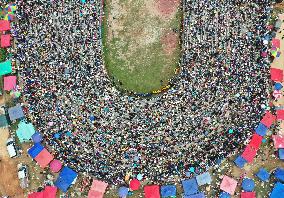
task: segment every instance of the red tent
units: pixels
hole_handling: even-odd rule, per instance
[[[256,193],[254,192],[241,192],[241,198],[256,198]]]
[[[272,138],[274,142],[274,146],[276,149],[283,148],[284,148],[284,136],[278,135],[272,135]]]
[[[280,40],[279,39],[273,38],[272,41],[272,46],[278,48],[280,48]]]
[[[103,196],[108,185],[107,183],[97,180],[93,180],[91,188],[88,194],[88,198],[103,198]]]
[[[160,198],[160,189],[159,185],[152,185],[150,186],[146,186],[144,187],[144,191],[145,195],[144,198]]]
[[[4,89],[5,91],[9,91],[15,88],[17,83],[16,80],[17,82],[17,77],[15,76],[5,76],[4,79]]]
[[[46,186],[43,192],[43,197],[46,198],[56,198],[57,187],[53,186]]]
[[[62,167],[62,164],[60,160],[55,159],[54,161],[53,159],[49,165],[52,172],[56,173],[60,171]]]
[[[277,121],[278,120],[284,120],[284,110],[276,110]]]
[[[48,152],[46,148],[45,148],[34,158],[40,166],[42,168],[44,168],[48,166],[48,165],[53,159],[54,158],[53,155],[52,155]]]
[[[135,179],[133,179],[130,181],[130,185],[129,186],[131,190],[139,190],[140,186],[140,184],[139,180]]]
[[[10,22],[5,20],[0,20],[0,31],[5,31],[10,30]]]
[[[248,144],[244,151],[242,155],[241,156],[250,163],[251,163],[256,155],[257,151],[249,145]]]
[[[255,133],[255,135],[254,133],[250,142],[249,145],[250,146],[256,150],[258,150],[262,142],[262,136],[259,135]]]
[[[12,46],[11,45],[11,35],[9,34],[5,34],[7,35],[1,35],[1,48],[4,48]]]
[[[281,69],[271,68],[270,70],[271,76],[271,80],[275,81],[279,81],[282,82],[283,80],[283,70]]]
[[[34,192],[29,194],[28,193],[28,198],[45,198],[44,195],[44,193],[42,192]]]
[[[269,128],[274,122],[276,120],[276,116],[274,116],[274,115],[269,112],[271,111],[267,111],[263,118],[262,117],[261,123],[265,125],[265,126]]]
[[[103,198],[104,193],[90,190],[88,193],[88,198]]]
[[[220,186],[220,189],[232,195],[233,195],[237,186],[237,181],[234,179],[227,176],[224,176]]]

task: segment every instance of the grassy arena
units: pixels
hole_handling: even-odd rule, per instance
[[[132,91],[139,93],[147,93],[159,89],[167,84],[169,79],[173,77],[175,73],[175,69],[178,65],[180,54],[179,35],[182,12],[178,8],[171,14],[167,16],[163,16],[156,7],[156,0],[105,0],[105,15],[103,23],[103,51],[105,64],[110,77],[118,88],[123,90]],[[171,35],[170,38],[166,36],[164,35]],[[166,43],[171,41],[171,44]]]

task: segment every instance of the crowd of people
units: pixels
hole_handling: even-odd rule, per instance
[[[17,58],[21,63],[20,72],[23,84],[23,98],[28,118],[44,136],[54,155],[78,171],[90,174],[99,179],[115,184],[123,181],[127,173],[142,174],[144,178],[157,182],[166,182],[187,176],[190,167],[196,167],[195,172],[203,172],[220,160],[241,148],[253,132],[268,105],[269,69],[268,59],[260,57],[260,50],[267,50],[262,44],[262,38],[266,31],[266,25],[271,6],[269,0],[221,0],[186,0],[182,6],[184,13],[180,72],[170,84],[174,85],[167,92],[148,98],[130,96],[122,93],[115,89],[106,72],[102,57],[101,33],[101,1],[82,2],[73,0],[53,1],[18,1],[18,14],[19,22],[14,24],[17,42]]]

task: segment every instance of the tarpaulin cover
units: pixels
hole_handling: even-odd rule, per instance
[[[0,127],[5,127],[9,125],[5,114],[1,115],[0,116]]]
[[[64,167],[60,173],[55,183],[56,188],[57,187],[64,192],[66,192],[71,185],[77,177],[77,173],[70,168],[68,167]]]
[[[62,191],[65,192],[67,192],[68,188],[72,185],[71,184],[66,182],[64,179],[65,178],[59,177],[58,177],[54,184],[54,185]]]
[[[35,192],[28,194],[28,198],[46,198],[44,196],[44,192]]]
[[[280,83],[275,83],[274,88],[276,90],[281,90],[283,87],[284,86]]]
[[[232,195],[233,195],[237,186],[237,181],[234,179],[227,176],[224,176],[220,186],[220,189]]]
[[[93,180],[92,185],[90,190],[100,192],[104,194],[106,189],[108,185],[108,184],[102,181],[97,180]]]
[[[284,136],[280,135],[272,135],[272,138],[274,142],[274,146],[276,149],[283,148],[284,148]]]
[[[277,182],[274,187],[271,193],[269,198],[283,198],[284,192],[284,184],[283,184],[279,182]]]
[[[50,163],[50,168],[52,172],[56,173],[60,171],[62,167],[62,164],[60,160],[54,159],[56,160],[52,160]]]
[[[88,193],[88,198],[103,198],[104,194],[105,193],[90,190]]]
[[[127,187],[123,186],[119,188],[118,191],[118,195],[120,198],[124,198],[127,197],[128,193],[128,191],[129,191]]]
[[[268,129],[264,124],[260,123],[259,124],[255,130],[257,134],[261,136],[265,136]]]
[[[281,69],[271,68],[270,70],[271,76],[271,80],[276,81],[282,82],[283,80],[283,70]]]
[[[267,111],[263,118],[262,117],[261,123],[265,125],[265,126],[269,128],[275,121],[276,120],[276,116],[270,113],[270,111]]]
[[[176,196],[176,186],[174,185],[164,185],[166,186],[161,186],[161,194],[162,198],[164,198]]]
[[[250,163],[252,162],[257,153],[257,151],[253,148],[251,146],[247,145],[242,155],[241,155],[244,159]]]
[[[53,155],[48,152],[47,149],[44,148],[34,159],[35,159],[41,168],[44,168],[48,166],[48,165],[53,159],[54,158]]]
[[[207,184],[210,184],[212,180],[210,175],[209,172],[206,172],[202,174],[197,176],[196,177],[197,184],[200,186]]]
[[[138,190],[140,187],[140,181],[137,179],[133,179],[130,181],[130,185],[129,186],[131,190]]]
[[[241,192],[241,198],[256,198],[256,193],[254,192]]]
[[[0,63],[0,76],[2,76],[8,74],[12,72],[12,65],[11,60],[7,60],[7,61]]]
[[[255,186],[255,184],[253,180],[249,178],[244,178],[246,179],[243,179],[242,183],[242,187],[244,191],[248,192],[252,192],[254,190]]]
[[[219,198],[230,198],[231,196],[229,193],[225,192],[221,192],[219,196]]]
[[[191,195],[185,195],[184,198],[205,198],[205,194],[202,192],[197,194]]]
[[[0,31],[6,31],[10,30],[10,22],[5,20],[0,20]]]
[[[11,121],[21,118],[25,117],[24,116],[24,114],[22,108],[20,104],[17,104],[17,105],[8,109],[8,113]]]
[[[284,120],[284,110],[282,109],[278,110],[276,110],[276,114],[277,120]]]
[[[186,195],[190,195],[197,194],[198,192],[198,185],[195,178],[191,178],[193,179],[184,180],[183,179],[182,184],[185,196]]]
[[[145,193],[144,197],[147,198],[160,198],[160,189],[159,185],[148,185],[150,186],[145,186],[144,189],[144,193]]]
[[[250,146],[256,150],[258,150],[262,142],[262,136],[261,136],[257,134],[253,134],[252,138],[249,144]]]
[[[279,159],[284,160],[284,149],[279,149],[278,151]]]
[[[28,150],[28,154],[34,159],[44,148],[40,143],[35,143],[37,144],[33,144],[35,145]]]
[[[264,168],[260,168],[259,172],[255,175],[262,181],[266,181],[267,182],[268,181],[270,176],[269,172],[265,169]]]
[[[43,192],[44,192],[44,198],[56,198],[57,187],[53,186],[45,186],[45,188]]]
[[[6,35],[1,35],[1,48],[4,48],[12,46],[11,45],[11,35],[9,34],[4,34]]]
[[[235,161],[236,166],[240,167],[238,168],[243,168],[244,166],[247,162],[243,157],[239,156],[235,159],[234,163]]]
[[[274,173],[276,178],[282,182],[284,182],[284,169],[280,168],[278,168],[274,171],[276,172]]]
[[[35,129],[33,125],[31,124],[33,123],[26,123],[25,121],[21,121],[18,125],[18,129],[16,131],[17,136],[20,142],[23,142],[31,140],[32,136],[35,132]]]
[[[4,79],[4,89],[5,91],[9,91],[15,88],[16,86],[17,77],[15,76],[5,76]]]
[[[280,40],[275,38],[273,38],[271,42],[273,47],[280,48]]]
[[[43,139],[41,133],[37,132],[36,132],[32,135],[32,139],[34,143],[40,143],[42,140]]]

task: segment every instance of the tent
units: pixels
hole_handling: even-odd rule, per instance
[[[225,192],[221,192],[219,196],[219,198],[230,198],[231,196],[229,193]]]
[[[245,178],[242,182],[242,189],[247,192],[252,192],[254,190],[255,186],[255,184],[253,180],[249,178]]]
[[[256,175],[261,181],[265,181],[265,182],[269,181],[270,174],[269,173],[266,169],[262,168],[261,167],[259,171]]]
[[[277,182],[274,187],[270,195],[270,198],[283,198],[283,196],[282,196],[284,193],[284,184],[283,184],[279,182]]]
[[[280,48],[280,40],[275,38],[273,38],[271,42],[273,47]]]
[[[35,132],[32,136],[32,139],[34,143],[40,143],[42,140],[43,139],[41,134],[39,132]]]
[[[45,186],[45,188],[43,192],[43,197],[46,198],[56,198],[57,188],[58,187],[52,186]]]
[[[186,195],[190,195],[197,194],[198,192],[198,186],[197,182],[195,178],[191,178],[193,179],[184,180],[183,179],[182,184],[185,196]]]
[[[19,139],[19,140],[21,143],[27,141],[31,140],[34,133],[35,133],[35,129],[33,125],[31,124],[33,123],[26,123],[25,121],[21,121],[18,125],[18,129],[16,131],[17,136]]]
[[[11,60],[7,60],[7,61],[0,63],[0,76],[2,76],[8,74],[12,72],[12,65]]]
[[[12,35],[8,34],[3,35],[5,34],[1,35],[1,48],[4,48],[12,46],[11,45],[11,36]]]
[[[118,189],[118,194],[119,198],[126,198],[128,194],[129,189],[127,187],[123,186]]]
[[[17,104],[17,105],[8,109],[8,112],[10,120],[12,121],[23,118],[24,117],[24,113],[20,104]]]
[[[62,167],[62,164],[60,160],[55,159],[51,161],[49,165],[50,165],[50,168],[52,172],[56,173],[60,171]]]
[[[277,121],[278,120],[284,120],[284,110],[282,109],[278,110],[276,110]]]
[[[240,167],[238,168],[243,168],[244,166],[247,162],[242,156],[239,156],[235,159],[234,163],[235,161],[236,166]]]
[[[271,113],[269,112],[271,111],[266,111],[266,113],[262,119],[261,122],[263,124],[268,128],[276,121],[276,116]]]
[[[35,145],[28,150],[28,154],[34,159],[44,148],[40,143],[35,143],[37,144],[33,144]]]
[[[9,125],[5,114],[1,114],[3,115],[0,115],[0,127],[7,127]]]
[[[48,152],[46,148],[45,148],[34,158],[42,169],[43,168],[44,168],[48,166],[48,165],[53,159],[54,158],[53,155]]]
[[[151,185],[149,186],[145,186],[144,189],[144,194],[145,192],[144,198],[160,198],[160,189],[159,185]]]
[[[129,185],[130,189],[134,191],[135,190],[139,190],[140,186],[140,181],[136,179],[133,179],[131,180]]]
[[[274,173],[276,178],[282,182],[284,182],[284,169],[280,168],[278,168],[274,171],[276,172]]]
[[[247,161],[249,162],[247,163],[251,163],[256,155],[257,151],[249,145],[247,145],[242,155],[241,156]]]
[[[197,176],[196,177],[197,184],[200,186],[207,184],[210,184],[212,180],[210,175],[209,172],[206,172],[202,174]]]
[[[284,86],[280,83],[275,83],[274,88],[276,90],[281,90],[283,87]]]
[[[278,151],[279,159],[284,160],[284,149],[279,149]]]
[[[279,18],[275,23],[275,28],[279,29],[280,27],[281,29],[282,22]],[[276,0],[276,2],[277,2],[277,1]],[[280,46],[279,47],[280,49]]]
[[[88,194],[88,198],[103,198],[103,196],[108,185],[108,184],[102,181],[97,180],[93,180],[91,188]]]
[[[224,176],[222,181],[220,187],[221,190],[226,192],[230,194],[231,195],[233,195],[237,186],[237,181],[234,179],[227,176]]]
[[[241,192],[241,198],[256,198],[256,193],[254,192]]]
[[[4,89],[5,91],[9,91],[15,88],[16,86],[17,77],[15,76],[5,76],[4,79]]]
[[[185,195],[184,198],[205,198],[205,194],[202,192],[197,194],[191,195]]]
[[[258,150],[262,142],[262,136],[259,135],[255,133],[256,134],[253,134],[252,138],[249,144],[250,146],[256,150]]]
[[[271,76],[271,80],[281,82],[283,81],[283,70],[281,69],[271,68],[270,70]]]
[[[44,192],[43,191],[41,192],[36,192],[30,193],[28,194],[28,198],[46,198],[44,196]]]
[[[59,174],[58,178],[57,179],[55,182],[55,186],[61,190],[61,191],[66,192],[67,192],[68,189],[76,179],[77,177],[77,173],[70,168],[68,167],[64,167]]]
[[[0,20],[0,31],[6,31],[10,30],[10,22],[5,20]]]
[[[161,186],[161,197],[164,198],[172,197],[176,196],[176,192],[177,190],[175,185],[164,185],[166,186]]]
[[[280,135],[272,135],[272,138],[274,142],[274,146],[276,149],[283,148],[284,148],[284,136]]]
[[[268,129],[264,124],[260,123],[259,124],[255,130],[257,134],[261,136],[265,136]]]

